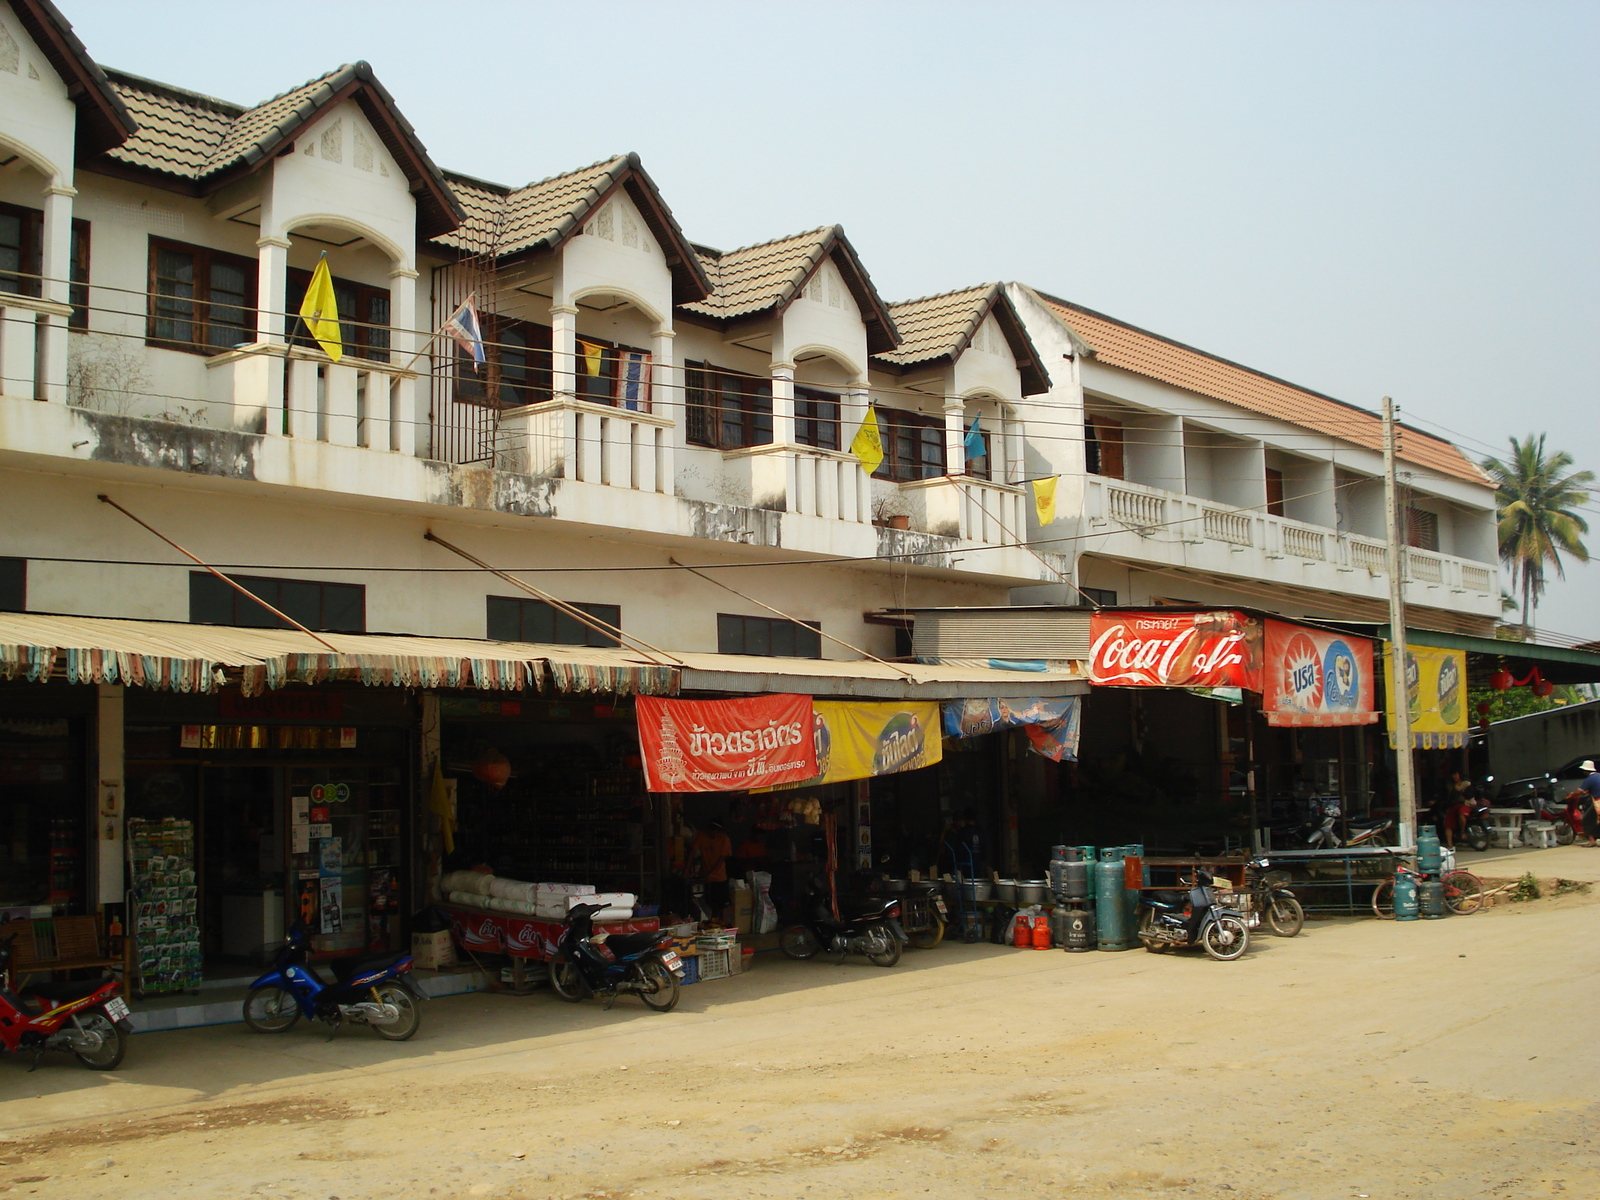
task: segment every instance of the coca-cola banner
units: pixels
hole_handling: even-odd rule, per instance
[[[1262,627],[1259,619],[1238,611],[1168,612],[1156,610],[1137,612],[1097,612],[1090,615],[1090,683],[1103,686],[1166,687],[1238,687],[1262,690]]]
[[[1268,619],[1265,640],[1268,668],[1262,706],[1269,724],[1279,726],[1327,726],[1368,724],[1376,721],[1372,642],[1368,639]]]
[[[818,774],[810,695],[776,694],[726,700],[690,701],[640,695],[634,699],[647,787],[656,792],[700,792],[739,790],[809,779]]]

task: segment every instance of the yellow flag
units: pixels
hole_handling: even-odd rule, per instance
[[[852,441],[850,449],[860,462],[868,475],[874,474],[885,458],[880,425],[873,406],[869,406],[867,413]]]
[[[604,347],[579,340],[578,345],[584,361],[585,373],[591,376],[598,376],[601,372]]]
[[[455,845],[454,835],[456,823],[455,808],[451,801],[450,793],[443,776],[439,759],[435,759],[429,797],[429,809],[440,820],[440,830],[445,853],[453,853]]]
[[[1031,480],[1038,523],[1042,526],[1052,524],[1056,518],[1056,493],[1059,477]]]
[[[318,263],[306,291],[299,313],[311,335],[335,363],[342,359],[342,337],[333,282],[324,257]]]

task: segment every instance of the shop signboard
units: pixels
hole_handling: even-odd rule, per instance
[[[1090,616],[1090,651],[1089,682],[1102,686],[1159,687],[1238,687],[1262,690],[1262,629],[1260,620],[1238,611],[1172,612],[1149,610],[1136,612],[1096,612]]]
[[[1465,652],[1408,644],[1406,675],[1407,697],[1410,711],[1413,747],[1423,749],[1457,748],[1466,745],[1468,726]],[[1392,714],[1397,711],[1392,670],[1386,680],[1386,711]],[[1390,748],[1397,748],[1396,728],[1391,719],[1389,734]],[[1392,663],[1393,645],[1384,641],[1385,664]]]
[[[1376,721],[1372,642],[1368,639],[1268,619],[1265,631],[1266,664],[1262,707],[1270,726],[1336,726],[1370,724]]]
[[[814,738],[808,735],[813,725],[813,704],[810,695],[774,694],[725,700],[691,701],[640,695],[636,704],[637,722],[647,787],[654,792],[703,792],[741,790],[809,779],[818,773]]]
[[[968,699],[942,702],[943,732],[950,737],[973,737],[1015,726],[1021,726],[1036,752],[1055,761],[1076,761],[1080,736],[1081,705],[1077,697],[1053,698],[1036,697],[1025,699]]]
[[[912,770],[938,763],[943,757],[940,710],[938,701],[897,703],[889,702],[815,701],[816,774],[805,783],[818,784],[842,782]]]

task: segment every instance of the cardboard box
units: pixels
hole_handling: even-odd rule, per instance
[[[455,964],[454,948],[449,929],[431,933],[413,933],[412,938],[412,953],[415,959],[415,966],[424,969],[438,969]]]
[[[753,932],[755,896],[749,889],[737,889],[732,892],[733,925],[741,934]]]

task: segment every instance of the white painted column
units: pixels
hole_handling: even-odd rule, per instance
[[[287,238],[267,236],[258,240],[257,344],[275,348],[243,358],[235,366],[234,410],[231,423],[238,429],[253,428],[272,435],[282,434],[308,413],[285,417],[285,352],[279,349],[287,340],[286,293],[287,252],[291,245]],[[296,396],[290,403],[300,404],[309,402],[306,396]]]
[[[795,440],[794,392],[795,365],[790,361],[774,359],[770,367],[773,421],[773,445],[793,445]]]
[[[576,348],[576,319],[579,310],[573,305],[551,305],[552,349],[552,390],[555,399],[573,399],[575,392]]]
[[[1002,409],[1000,415],[1005,459],[1004,465],[990,464],[992,478],[995,482],[1012,483],[1023,478],[1024,454],[1024,424],[1015,414]]]
[[[97,684],[95,812],[91,828],[94,847],[92,851],[93,875],[92,894],[87,898],[92,910],[104,904],[122,902],[125,894],[124,865],[124,688],[120,685]],[[132,924],[125,913],[124,924]]]
[[[666,495],[673,495],[676,479],[675,463],[677,448],[682,444],[687,425],[686,412],[686,392],[683,373],[676,357],[675,330],[669,327],[660,327],[652,331],[652,351],[651,412],[673,419],[672,427],[655,431],[653,490]]]
[[[71,233],[74,187],[53,184],[44,190],[41,299],[66,306],[70,300]],[[35,395],[44,400],[65,403],[67,395],[68,351],[68,317],[57,313],[42,315],[43,339],[34,379]]]
[[[417,300],[418,271],[405,263],[393,267],[390,272],[391,353],[390,360],[394,365],[403,367],[410,362],[418,347]],[[426,444],[426,437],[422,432],[426,414],[419,406],[419,381],[412,375],[396,381],[391,391],[392,398],[388,445],[375,448],[393,450],[408,456],[415,456],[419,442]]]
[[[946,474],[952,476],[966,474],[965,441],[965,407],[960,401],[948,401],[944,407],[945,439],[947,463]]]

